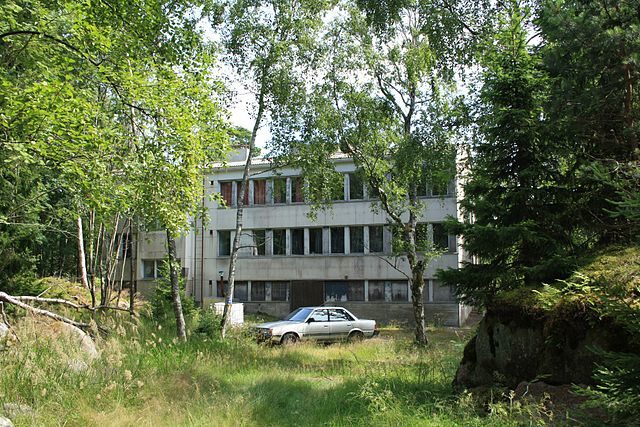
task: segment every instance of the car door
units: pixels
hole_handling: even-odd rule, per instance
[[[337,340],[346,339],[349,333],[352,329],[354,320],[345,310],[337,308],[337,309],[329,309],[330,330],[331,336],[333,340]]]
[[[329,314],[327,309],[315,309],[308,319],[305,328],[305,336],[307,339],[324,340],[330,340],[330,333]]]

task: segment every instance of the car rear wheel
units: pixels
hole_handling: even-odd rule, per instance
[[[281,342],[282,345],[290,345],[294,344],[298,342],[298,337],[293,333],[287,333],[282,337]]]
[[[364,334],[360,331],[354,331],[350,333],[348,337],[348,341],[353,343],[354,342],[359,342],[363,340],[364,338]]]

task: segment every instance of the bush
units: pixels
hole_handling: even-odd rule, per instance
[[[215,313],[214,309],[201,309],[197,325],[194,332],[205,335],[209,337],[213,337],[220,336],[221,330],[221,321],[222,317]]]
[[[171,283],[169,277],[169,263],[165,258],[160,269],[160,277],[155,281],[156,285],[154,290],[154,294],[151,301],[152,313],[153,318],[160,321],[174,317],[173,307],[173,303],[171,291]],[[185,279],[179,275],[179,280],[180,296],[182,304],[183,313],[186,319],[192,317],[196,309],[194,300],[190,297],[186,296],[185,287]]]

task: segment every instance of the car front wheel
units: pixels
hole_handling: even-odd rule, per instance
[[[282,345],[290,345],[294,344],[298,342],[298,337],[293,333],[287,333],[282,337],[281,342]]]

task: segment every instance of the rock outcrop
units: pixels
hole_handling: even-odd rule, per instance
[[[455,377],[453,384],[457,390],[486,386],[501,386],[515,389],[520,382],[539,380],[551,385],[568,384],[593,384],[593,370],[600,357],[594,349],[609,351],[635,351],[628,347],[628,337],[625,331],[611,322],[603,321],[596,322],[585,316],[569,316],[565,319],[559,319],[548,314],[530,314],[517,313],[502,309],[489,309],[480,323],[476,335],[465,347],[463,358]]]

